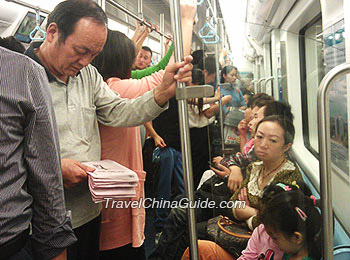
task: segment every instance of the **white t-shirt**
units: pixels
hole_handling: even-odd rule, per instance
[[[207,126],[213,122],[214,122],[215,118],[215,116],[212,117],[208,119],[204,114],[199,115],[199,111],[197,105],[193,105],[189,104],[188,107],[189,127],[192,128],[201,128]],[[203,107],[202,111],[206,110],[206,109],[210,108],[210,105],[208,104],[204,104]]]

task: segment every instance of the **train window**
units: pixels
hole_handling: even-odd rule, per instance
[[[28,12],[22,21],[15,34],[14,35],[15,38],[25,43],[30,43],[31,41],[30,37],[29,36],[30,34],[34,29],[36,25],[36,14],[31,12]],[[44,16],[40,16],[40,24],[44,21],[45,17]]]
[[[333,68],[338,65],[345,62],[344,21],[342,20],[326,29],[322,30],[322,19],[319,17],[300,31],[301,68],[301,72],[303,105],[303,123],[304,141],[307,148],[316,156],[318,155],[318,141],[317,118],[317,91],[320,83],[325,74]],[[349,175],[348,138],[348,132],[346,78],[342,77],[334,83],[330,91],[330,121],[331,127],[330,131],[331,135],[331,155],[332,163],[345,174]]]

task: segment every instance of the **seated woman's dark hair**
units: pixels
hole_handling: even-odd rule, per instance
[[[192,70],[192,84],[195,85],[204,85],[205,83],[205,76],[203,71],[195,65]],[[197,103],[197,107],[198,107],[199,114],[202,112],[203,108],[203,98],[201,98],[197,99],[197,102],[195,102],[195,99],[193,99],[191,101],[192,103]]]
[[[307,247],[309,256],[313,259],[318,260],[321,258],[321,231],[322,223],[321,216],[317,208],[317,203],[310,190],[304,183],[298,183],[294,185],[279,183],[277,184],[272,184],[266,187],[261,202],[261,208],[258,215],[259,219],[265,226],[283,234],[288,238],[292,236],[296,231],[302,234]],[[299,214],[300,210],[306,215],[304,216]]]
[[[285,117],[283,117],[279,115],[274,115],[263,118],[257,125],[256,128],[256,131],[261,124],[264,122],[275,122],[279,124],[282,128],[284,131],[284,140],[285,144],[293,143],[295,135],[295,129],[292,121]]]
[[[205,77],[204,73],[202,69],[198,68],[198,66],[194,66],[192,70],[192,84],[195,85],[204,85],[205,83]]]
[[[113,31],[108,29],[108,33],[106,42],[103,49],[96,58],[92,61],[92,65],[96,67],[101,75],[102,75],[104,80],[106,80],[112,77],[116,77],[122,79],[129,79],[131,76],[131,71],[135,58],[135,50],[134,43],[124,34],[118,31]]]

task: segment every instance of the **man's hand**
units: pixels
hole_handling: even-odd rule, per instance
[[[237,166],[231,166],[229,167],[230,171],[230,175],[228,181],[228,187],[231,191],[232,192],[236,191],[239,187],[243,180],[243,175],[242,177],[241,169]]]
[[[192,80],[192,71],[193,65],[191,64],[192,58],[191,56],[186,56],[182,62],[179,62],[169,65],[166,67],[162,82],[158,87],[154,89],[154,98],[156,102],[159,106],[163,106],[167,101],[175,95],[176,81],[182,83],[190,83]]]
[[[91,167],[82,164],[75,160],[69,159],[66,158],[61,160],[62,173],[64,188],[69,189],[73,187],[79,183],[84,181],[87,177],[87,172],[93,172],[95,169]]]

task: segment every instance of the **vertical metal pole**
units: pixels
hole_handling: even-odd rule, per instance
[[[323,259],[332,260],[334,259],[333,250],[333,216],[332,193],[331,163],[330,140],[330,123],[329,100],[329,89],[338,78],[346,74],[350,73],[350,64],[345,63],[337,66],[327,73],[321,82],[318,91],[317,107],[318,111],[318,131],[319,153],[320,182],[322,219],[323,237]]]
[[[165,33],[164,18],[164,13],[161,13],[160,16],[160,30],[163,34]],[[161,52],[161,56],[162,58],[165,54],[164,38],[161,34],[160,38]]]
[[[187,100],[178,100],[178,107],[180,128],[182,153],[183,169],[185,188],[185,192],[186,196],[189,200],[190,205],[194,202],[194,196],[192,164],[191,155],[190,137],[189,132],[188,113],[188,109]],[[170,0],[170,9],[172,29],[174,37],[174,47],[175,61],[180,62],[183,56],[183,46],[182,33],[181,20],[180,5],[179,0]],[[192,260],[198,260],[198,246],[197,241],[196,222],[194,208],[190,206],[187,210],[188,223],[189,225],[190,255]],[[177,88],[185,88],[185,83],[177,83]]]
[[[219,112],[220,116],[220,126],[221,142],[221,146],[222,152],[223,152],[225,148],[224,143],[224,126],[223,124],[224,120],[224,116],[221,97],[222,90],[220,86],[220,93],[219,106],[220,108]],[[215,52],[216,72],[216,82],[217,88],[220,84],[220,79],[219,54],[219,43],[217,43],[215,47]],[[223,23],[222,19],[216,19],[216,23],[214,24],[214,28],[217,33],[218,31],[218,23],[220,24],[221,28],[223,27]],[[215,0],[213,0],[214,11],[214,15],[216,18],[216,4]],[[222,37],[220,40],[222,41]]]

